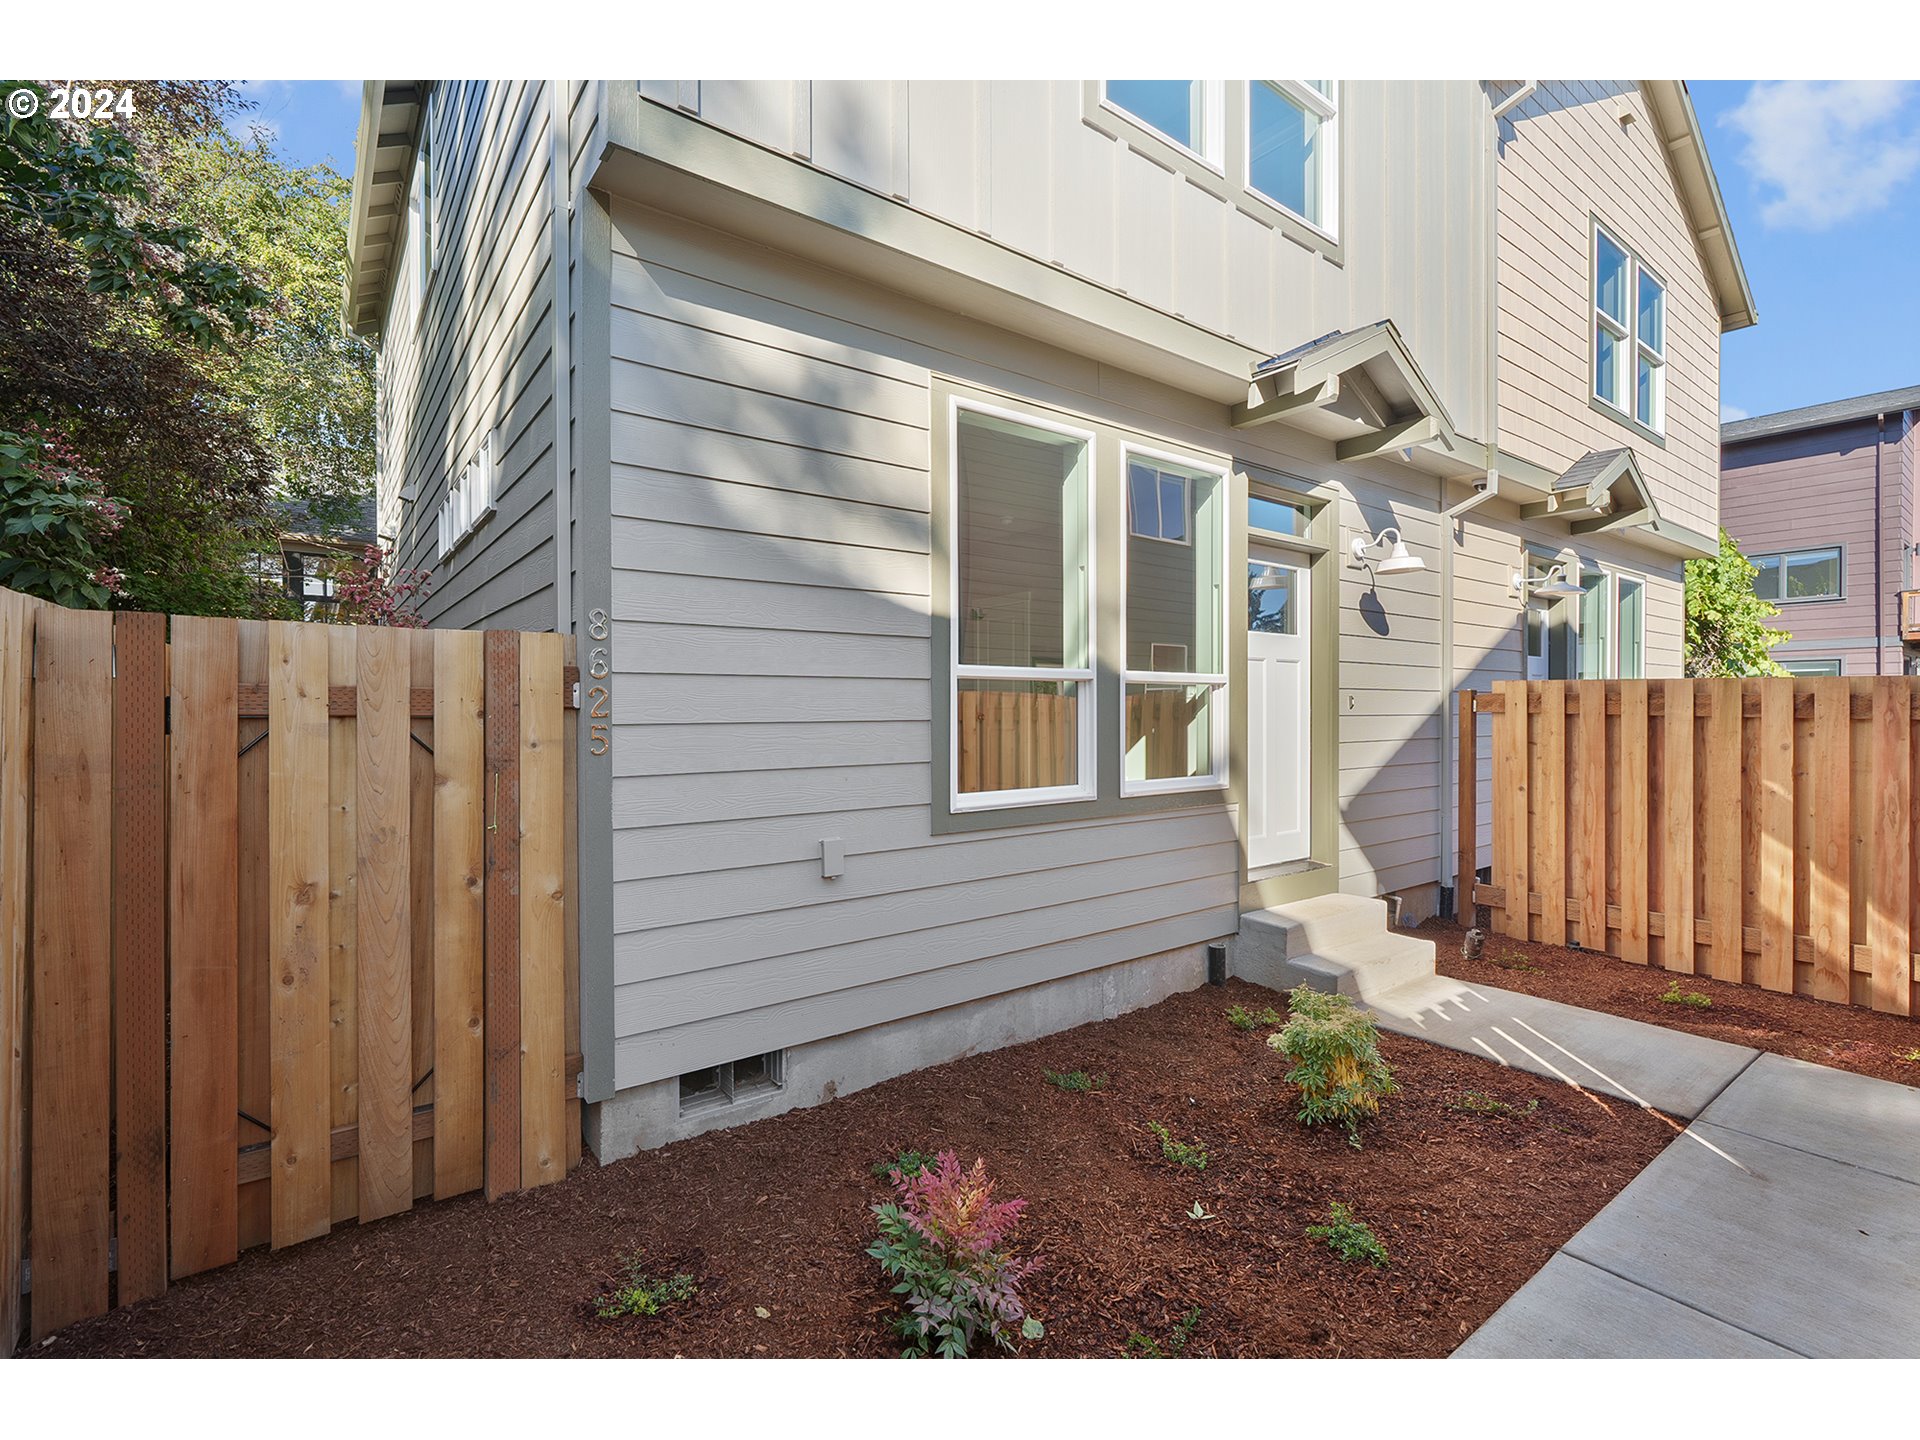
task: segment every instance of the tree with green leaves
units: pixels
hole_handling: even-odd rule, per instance
[[[1778,614],[1777,608],[1755,594],[1753,582],[1756,571],[1724,529],[1720,531],[1717,555],[1687,560],[1685,567],[1685,618],[1686,674],[1696,678],[1782,675],[1786,673],[1769,655],[1771,648],[1791,638],[1790,633],[1769,627],[1766,622]]]

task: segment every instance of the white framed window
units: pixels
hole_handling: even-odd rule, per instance
[[[1627,418],[1657,438],[1664,436],[1666,395],[1665,285],[1631,250],[1596,222],[1593,228],[1592,273],[1592,394],[1595,401]]]
[[[1225,110],[1225,81],[1214,80],[1102,80],[1101,103],[1124,114],[1168,142],[1194,155],[1214,170],[1224,172]]]
[[[1577,597],[1533,598],[1527,602],[1524,631],[1530,678],[1569,679],[1646,679],[1646,578],[1586,562],[1569,549],[1553,554],[1529,551],[1527,569],[1528,576],[1539,579],[1558,566],[1583,592]]]
[[[1794,551],[1750,556],[1750,561],[1755,567],[1754,590],[1757,597],[1776,604],[1786,604],[1844,599],[1844,554],[1841,546],[1827,546]]]
[[[1782,658],[1778,659],[1779,666],[1790,675],[1797,677],[1839,677],[1845,672],[1840,658]]]
[[[451,480],[437,516],[438,557],[443,558],[452,553],[494,509],[497,484],[497,466],[494,452],[496,432],[490,430],[482,439],[476,457]]]
[[[1339,162],[1338,83],[1330,80],[1254,80],[1248,86],[1245,186],[1251,191],[1333,239],[1337,234]]]
[[[1131,455],[1126,466],[1130,534],[1137,537],[1184,545],[1191,545],[1190,479],[1184,470],[1167,470],[1143,455]]]
[[[1086,800],[1096,796],[1094,648],[1094,433],[1036,415],[955,396],[949,401],[949,512],[952,528],[950,738],[951,806],[954,812]]]
[[[1122,796],[1218,788],[1226,783],[1226,633],[1227,470],[1191,456],[1152,450],[1127,442],[1120,448],[1132,510],[1151,475],[1157,494],[1178,494],[1187,542],[1176,546],[1132,523],[1123,552],[1122,595]],[[1163,523],[1167,513],[1164,500],[1159,511]]]

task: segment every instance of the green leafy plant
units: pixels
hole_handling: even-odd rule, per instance
[[[1203,1307],[1196,1305],[1186,1311],[1172,1327],[1167,1343],[1163,1346],[1159,1341],[1139,1331],[1131,1332],[1126,1347],[1135,1358],[1158,1359],[1179,1358],[1186,1349],[1203,1316]]]
[[[878,1162],[871,1167],[871,1173],[878,1178],[891,1179],[896,1173],[908,1177],[917,1176],[933,1166],[936,1160],[936,1155],[908,1148]]]
[[[1542,967],[1533,963],[1525,956],[1517,952],[1511,952],[1504,956],[1488,956],[1488,963],[1498,968],[1519,972],[1541,973]]]
[[[1712,1001],[1710,997],[1698,992],[1682,992],[1679,981],[1676,979],[1671,981],[1668,990],[1658,997],[1662,1003],[1680,1005],[1700,1009],[1712,1008]]]
[[[1293,1065],[1285,1078],[1299,1089],[1300,1102],[1296,1117],[1304,1124],[1339,1123],[1347,1129],[1350,1144],[1359,1148],[1359,1122],[1378,1115],[1382,1099],[1396,1091],[1389,1067],[1381,1053],[1375,1020],[1344,995],[1323,993],[1302,985],[1288,993],[1290,1020],[1281,1032],[1268,1038],[1268,1046],[1286,1055]]]
[[[1336,1201],[1330,1208],[1329,1224],[1308,1226],[1306,1233],[1310,1238],[1323,1241],[1344,1261],[1364,1261],[1377,1269],[1389,1263],[1388,1251],[1370,1227],[1356,1218],[1350,1206]]]
[[[941,1151],[932,1166],[915,1175],[895,1174],[896,1201],[873,1207],[880,1235],[865,1253],[878,1261],[906,1308],[894,1323],[906,1342],[905,1355],[964,1358],[981,1339],[1011,1351],[1018,1337],[1031,1340],[1044,1336],[1044,1325],[1027,1313],[1018,1286],[1040,1265],[1038,1258],[1019,1258],[1008,1244],[1026,1206],[1025,1200],[996,1201],[982,1160],[963,1170],[954,1151]]]
[[[1044,1079],[1050,1084],[1063,1091],[1071,1093],[1084,1093],[1105,1089],[1107,1077],[1080,1070],[1065,1072],[1044,1071]]]
[[[667,1306],[691,1300],[699,1290],[690,1274],[678,1273],[664,1279],[655,1279],[649,1275],[639,1254],[635,1253],[624,1259],[625,1280],[610,1292],[594,1297],[595,1316],[602,1319],[645,1318],[656,1316]]]
[[[103,609],[122,588],[119,572],[103,564],[96,546],[120,526],[123,509],[105,495],[100,481],[62,443],[39,436],[0,430],[0,585],[72,608]]]
[[[1894,1058],[1905,1063],[1914,1064],[1920,1064],[1920,1046],[1904,1050],[1894,1051]]]
[[[1148,1121],[1148,1127],[1158,1138],[1164,1158],[1183,1167],[1199,1170],[1206,1170],[1209,1157],[1207,1150],[1198,1144],[1189,1144],[1178,1140],[1166,1126],[1157,1121]]]
[[[1191,1207],[1185,1213],[1187,1218],[1203,1222],[1218,1218],[1214,1213],[1206,1210],[1202,1202],[1196,1200]]]
[[[1251,1011],[1237,1004],[1227,1009],[1226,1016],[1230,1024],[1237,1030],[1247,1031],[1266,1026],[1277,1026],[1283,1023],[1283,1018],[1272,1006],[1264,1007],[1257,1011]]]
[[[1469,1090],[1446,1102],[1449,1109],[1475,1115],[1501,1118],[1520,1114],[1531,1115],[1537,1111],[1539,1103],[1537,1098],[1529,1100],[1523,1109],[1517,1109],[1512,1104],[1482,1092]]]
[[[1752,585],[1756,570],[1723,528],[1716,555],[1685,562],[1685,670],[1689,677],[1780,676],[1786,673],[1770,654],[1771,648],[1791,638],[1790,632],[1770,628],[1765,622],[1779,614],[1778,608],[1756,596]]]

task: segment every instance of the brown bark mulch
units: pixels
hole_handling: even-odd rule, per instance
[[[1488,932],[1480,960],[1466,960],[1462,954],[1463,929],[1449,921],[1429,920],[1415,932],[1436,942],[1438,972],[1454,978],[1526,993],[1912,1086],[1920,1084],[1920,1020],[1727,982],[1626,962],[1599,952],[1511,939]],[[1712,1003],[1707,1008],[1664,1002],[1660,998],[1677,979],[1681,993],[1705,995]]]
[[[589,1160],[567,1181],[490,1206],[471,1195],[277,1252],[252,1251],[231,1267],[176,1283],[165,1297],[70,1327],[31,1353],[52,1356],[888,1356],[899,1348],[886,1323],[895,1303],[866,1247],[874,1237],[869,1207],[889,1193],[869,1167],[903,1147],[984,1156],[1002,1197],[1029,1200],[1017,1242],[1045,1261],[1024,1292],[1048,1333],[1020,1353],[1044,1356],[1120,1356],[1136,1330],[1166,1345],[1179,1318],[1199,1306],[1189,1356],[1440,1356],[1452,1351],[1677,1133],[1665,1118],[1411,1039],[1382,1037],[1401,1089],[1355,1151],[1340,1130],[1302,1130],[1265,1029],[1237,1032],[1224,1019],[1229,1004],[1285,1006],[1275,993],[1236,982],[1183,994],[1127,1016],[898,1078],[856,1094],[600,1167]],[[597,1321],[588,1305],[635,1249],[658,1278],[684,1269],[699,1282],[697,1297],[651,1320]],[[1388,1268],[1342,1262],[1303,1231],[1344,1200],[1390,1249]],[[1164,1160],[1149,1119],[1210,1152],[1203,1173]],[[1104,1090],[1068,1094],[1043,1081],[1044,1070],[1104,1075]],[[1187,1218],[1196,1199],[1215,1219]]]

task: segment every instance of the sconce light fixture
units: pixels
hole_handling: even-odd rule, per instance
[[[1350,553],[1353,564],[1365,564],[1369,551],[1386,550],[1386,557],[1375,566],[1377,574],[1396,574],[1420,571],[1426,568],[1423,560],[1410,554],[1399,530],[1390,525],[1371,538],[1356,537],[1352,540]]]
[[[1510,589],[1517,596],[1525,598],[1530,590],[1535,598],[1569,598],[1583,596],[1583,588],[1568,578],[1566,564],[1554,566],[1542,575],[1529,578],[1517,570],[1510,578]]]

